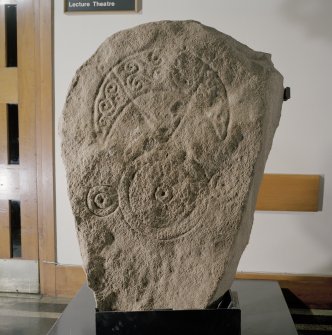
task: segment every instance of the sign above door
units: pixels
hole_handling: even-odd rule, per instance
[[[112,0],[108,1],[96,0],[64,0],[64,11],[67,13],[77,13],[81,12],[85,13],[106,12],[139,12],[141,9],[141,0]]]

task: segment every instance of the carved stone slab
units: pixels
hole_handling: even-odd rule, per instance
[[[85,269],[90,287],[94,290],[98,309],[103,310],[128,310],[204,308],[218,298],[230,287],[241,255],[249,239],[257,193],[275,130],[278,125],[283,97],[282,76],[275,70],[268,54],[254,51],[225,34],[193,21],[167,21],[146,24],[115,34],[103,43],[97,51],[77,72],[70,88],[64,110],[61,129],[63,158],[66,166],[69,193]]]

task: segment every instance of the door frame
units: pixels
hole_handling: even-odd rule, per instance
[[[38,222],[39,265],[40,283],[40,292],[45,295],[56,296],[56,257],[55,202],[54,131],[54,118],[53,51],[53,0],[24,0],[25,5],[34,11],[34,26],[30,28],[35,40],[35,54],[34,67],[36,86],[36,141],[37,163],[37,188]]]

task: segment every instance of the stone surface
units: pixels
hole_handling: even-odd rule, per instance
[[[90,287],[94,290],[98,309],[103,310],[128,310],[204,308],[219,297],[230,287],[241,255],[249,239],[258,189],[274,134],[279,122],[283,93],[282,76],[275,70],[268,54],[254,51],[221,32],[193,21],[176,22],[166,21],[146,24],[115,34],[105,41],[91,58],[78,70],[70,88],[64,109],[61,129],[63,158],[66,166],[69,193],[85,269]]]

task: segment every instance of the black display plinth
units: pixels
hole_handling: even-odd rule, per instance
[[[233,284],[231,290],[237,292],[239,304],[241,311],[241,335],[298,335],[280,288],[277,282],[254,280],[236,280]],[[69,304],[65,310],[49,332],[48,335],[96,335],[95,299],[92,291],[85,284],[75,297]],[[131,335],[139,335],[137,332]]]
[[[199,310],[163,310],[124,312],[116,311],[104,312],[96,311],[96,334],[99,335],[138,335],[142,334],[147,335],[207,335],[241,335],[241,313],[236,299],[236,295],[228,291],[220,301],[209,309]]]

